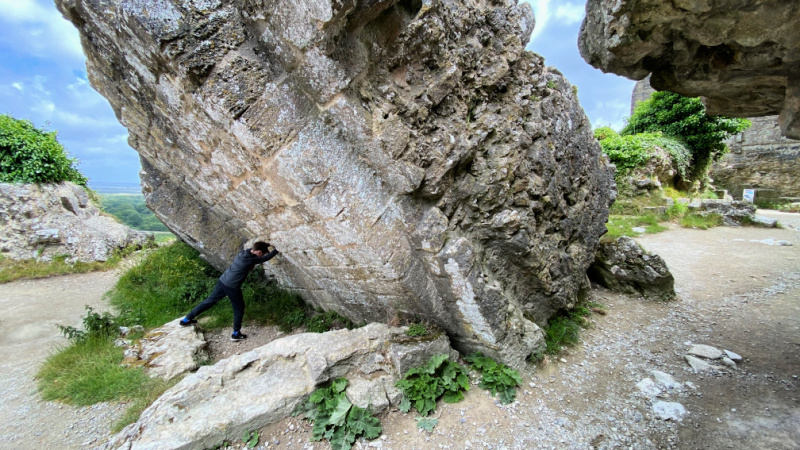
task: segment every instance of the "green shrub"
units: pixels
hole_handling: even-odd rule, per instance
[[[469,380],[465,369],[457,363],[450,361],[448,355],[433,356],[424,366],[410,369],[395,385],[402,391],[404,396],[399,407],[401,411],[408,412],[413,405],[421,416],[426,416],[436,408],[436,401],[441,397],[447,403],[457,403],[463,399],[463,392],[469,390]]]
[[[0,115],[0,182],[17,183],[40,183],[69,181],[79,185],[86,186],[88,179],[75,167],[77,160],[68,156],[63,147],[56,139],[57,132],[47,132],[36,128],[30,121],[15,119],[7,115]]]
[[[469,355],[464,359],[471,364],[472,369],[482,373],[482,377],[479,386],[483,389],[489,390],[493,396],[499,394],[500,401],[504,404],[512,403],[516,395],[516,387],[522,384],[522,379],[517,371],[497,362],[490,358],[484,356],[480,353]]]
[[[92,308],[86,305],[86,315],[83,319],[83,331],[70,326],[56,325],[68,340],[79,343],[84,342],[89,338],[107,338],[116,336],[118,333],[118,328],[117,319],[110,312],[106,311],[101,314],[94,312]]]
[[[595,135],[600,141],[603,152],[607,154],[611,162],[617,166],[617,176],[625,176],[633,170],[643,166],[650,158],[654,156],[656,147],[662,148],[671,156],[674,166],[681,178],[686,178],[686,171],[690,161],[690,151],[685,146],[675,139],[664,136],[659,132],[620,136],[606,127],[595,130]]]
[[[345,390],[348,382],[343,378],[336,378],[329,387],[316,390],[299,409],[295,411],[294,416],[303,413],[305,418],[313,423],[311,440],[316,442],[326,438],[334,449],[350,449],[355,441],[362,436],[367,439],[374,439],[380,436],[382,428],[379,420],[374,417],[366,410],[350,403],[345,394]]]
[[[705,111],[705,107],[699,98],[688,98],[675,93],[663,91],[653,93],[649,99],[638,104],[625,127],[620,134],[625,135],[660,132],[684,142],[691,152],[691,173],[683,179],[696,180],[703,180],[712,162],[721,157],[727,150],[724,140],[748,128],[750,124],[749,120],[719,116],[708,116]]]

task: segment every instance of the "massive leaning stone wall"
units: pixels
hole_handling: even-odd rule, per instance
[[[387,320],[400,313],[441,324],[461,350],[480,350],[515,365],[542,346],[541,325],[558,309],[572,306],[587,286],[585,272],[591,261],[615,194],[611,173],[569,83],[537,55],[523,50],[535,23],[529,6],[511,1],[398,0],[273,0],[57,0],[58,8],[80,29],[90,81],[111,103],[142,159],[142,179],[148,204],[169,227],[222,269],[244,241],[260,238],[271,241],[282,253],[268,268],[283,286],[296,290],[316,306],[337,311],[357,321]]]
[[[764,198],[769,195],[775,197],[800,197],[800,185],[797,181],[800,177],[800,141],[784,138],[781,134],[779,122],[776,116],[747,118],[753,123],[750,128],[729,139],[726,143],[731,151],[712,166],[710,175],[717,187],[726,189],[736,198],[741,198],[743,189],[757,189],[756,196]],[[655,91],[649,84],[649,78],[637,82],[632,93],[631,106],[631,113],[639,102],[646,100]]]

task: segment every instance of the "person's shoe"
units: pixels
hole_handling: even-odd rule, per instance
[[[245,340],[247,337],[247,335],[243,334],[240,332],[234,332],[231,336],[230,340],[231,339],[233,341],[238,341]]]
[[[197,321],[193,319],[187,321],[185,318],[180,321],[179,322],[180,325],[185,327],[197,323]]]

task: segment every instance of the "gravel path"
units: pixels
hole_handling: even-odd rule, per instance
[[[0,285],[0,311],[4,312],[0,320],[0,396],[4,405],[0,411],[0,448],[15,449],[51,448],[56,442],[59,448],[84,448],[108,437],[110,424],[119,417],[125,406],[102,403],[89,407],[74,407],[54,402],[43,402],[37,394],[35,375],[41,363],[53,352],[67,343],[56,326],[58,324],[82,327],[81,320],[85,315],[85,304],[101,311],[108,309],[101,297],[116,283],[117,275],[111,271],[12,282]]]
[[[594,300],[606,305],[608,314],[592,316],[593,326],[583,333],[581,345],[542,365],[531,365],[523,371],[524,383],[514,404],[503,407],[476,385],[461,404],[440,404],[433,416],[440,422],[431,434],[417,429],[414,415],[393,411],[382,417],[384,437],[373,442],[358,442],[356,448],[429,449],[447,448],[548,449],[630,448],[635,449],[800,449],[800,256],[800,215],[767,212],[791,227],[787,229],[717,228],[708,231],[677,229],[637,239],[646,249],[663,257],[675,276],[679,300],[669,303],[653,303],[599,289],[592,291]],[[79,322],[85,304],[102,305],[100,298],[116,279],[113,274],[92,274],[2,285],[0,305],[7,314],[0,323],[0,353],[3,357],[0,388],[5,403],[0,416],[0,448],[47,448],[56,443],[63,448],[79,448],[105,439],[108,426],[123,408],[111,405],[79,409],[37,400],[33,373],[50,349],[62,341],[53,323]],[[691,344],[707,344],[736,352],[745,358],[737,369],[714,375],[694,373],[683,358]],[[295,418],[262,428],[260,448],[328,449],[328,443],[309,443],[310,427]],[[654,398],[642,392],[636,384],[652,376],[654,370],[670,374],[681,385]],[[658,402],[679,402],[688,413],[681,421],[663,420],[653,410]],[[266,339],[277,334],[274,330],[248,328],[246,332]],[[223,344],[222,334],[208,337],[219,340],[218,357],[237,349]],[[777,245],[778,241],[789,241],[793,246]]]

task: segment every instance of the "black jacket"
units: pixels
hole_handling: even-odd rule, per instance
[[[259,257],[251,253],[251,249],[247,249],[238,253],[230,267],[224,272],[219,281],[231,288],[240,288],[250,271],[255,265],[263,263],[271,259],[279,253],[276,249],[263,256]]]

